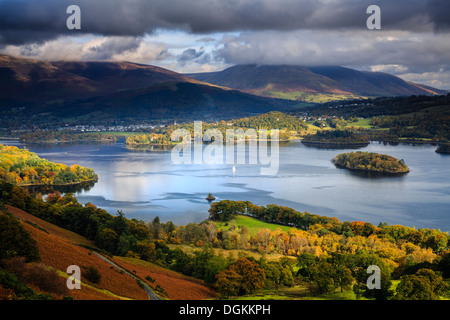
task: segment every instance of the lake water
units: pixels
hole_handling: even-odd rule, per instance
[[[335,167],[331,160],[335,155],[351,150],[322,149],[307,147],[296,141],[279,146],[279,169],[277,175],[265,176],[260,174],[260,165],[236,165],[234,174],[231,165],[224,164],[210,165],[183,164],[177,165],[173,163],[170,151],[132,150],[121,143],[109,144],[26,144],[29,150],[48,160],[72,165],[76,163],[94,169],[100,180],[90,189],[77,192],[76,196],[82,204],[90,202],[114,214],[121,209],[127,217],[149,221],[158,215],[163,222],[171,220],[178,225],[201,221],[208,217],[209,202],[204,198],[211,192],[217,199],[248,200],[257,205],[275,204],[287,206],[303,212],[335,217],[342,221],[366,221],[377,225],[381,222],[450,231],[450,156],[435,153],[436,146],[400,144],[395,146],[376,142],[358,150],[388,154],[405,161],[411,171],[407,175],[393,177],[387,176],[370,177]],[[8,140],[0,143],[24,146],[20,142]]]

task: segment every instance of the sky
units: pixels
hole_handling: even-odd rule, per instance
[[[441,89],[450,89],[450,0],[221,0],[0,0],[0,53],[42,60],[121,60],[154,65],[185,73],[219,71],[236,64],[333,65],[338,65],[368,71],[388,72],[407,80],[421,83]],[[366,22],[372,15],[366,11],[370,5],[377,5],[381,11],[380,17],[381,29],[368,29]],[[80,7],[80,29],[68,29],[66,23],[73,13],[66,10],[71,4]]]

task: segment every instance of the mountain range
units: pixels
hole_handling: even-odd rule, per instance
[[[312,96],[322,95],[335,96],[336,99],[362,97],[398,96],[443,94],[445,91],[429,87],[424,85],[406,81],[387,73],[360,71],[339,66],[319,66],[315,67],[276,65],[238,65],[219,72],[188,74],[191,78],[206,82],[239,90],[245,92],[267,97],[274,97],[297,100],[306,99]]]
[[[42,61],[4,55],[0,55],[0,117],[16,121],[33,119],[34,122],[91,121],[95,122],[125,120],[133,122],[139,120],[190,119],[206,120],[221,118],[231,118],[259,114],[274,110],[291,110],[299,106],[301,102],[324,102],[328,99],[334,100],[364,97],[422,95],[432,95],[444,93],[444,91],[405,81],[387,73],[364,72],[337,66],[319,67],[252,65],[238,65],[219,72],[190,74],[182,74],[159,67],[123,61],[116,62],[88,61]]]

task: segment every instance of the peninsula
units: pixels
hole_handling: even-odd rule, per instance
[[[94,181],[99,178],[93,169],[83,167],[79,165],[75,164],[70,167],[64,164],[51,162],[46,159],[42,159],[36,154],[27,150],[26,148],[21,149],[13,146],[0,145],[0,178],[10,183],[21,186],[40,185],[71,185],[89,181]]]

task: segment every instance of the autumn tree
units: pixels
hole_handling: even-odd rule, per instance
[[[136,252],[140,257],[142,260],[151,261],[155,254],[156,247],[155,242],[147,240],[143,240],[145,241],[141,241],[136,244]]]
[[[221,295],[225,297],[235,296],[239,295],[241,287],[241,275],[232,270],[226,269],[221,272],[217,275],[216,280],[214,287],[219,293]]]
[[[236,260],[236,262],[230,265],[229,268],[222,271],[218,274],[214,285],[218,292],[225,296],[249,294],[264,287],[265,277],[264,270],[254,261],[244,257]]]

